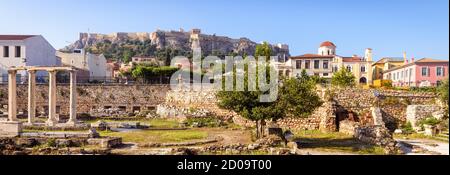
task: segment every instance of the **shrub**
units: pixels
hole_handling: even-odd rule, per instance
[[[403,131],[403,133],[408,134],[410,134],[414,132],[414,130],[412,126],[411,122],[407,122],[406,124],[402,125],[402,127],[401,127]]]
[[[441,121],[440,121],[437,119],[431,116],[428,116],[428,117],[419,121],[419,124],[422,128],[425,125],[429,125],[434,126],[438,125]]]

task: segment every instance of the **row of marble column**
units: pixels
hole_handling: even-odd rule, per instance
[[[49,74],[49,84],[48,115],[49,113],[48,119],[46,123],[49,126],[54,126],[58,123],[56,115],[56,95],[57,91],[56,86],[56,76],[57,70],[47,70]],[[17,97],[16,78],[17,70],[8,70],[8,92],[9,96],[8,101],[8,121],[17,121]],[[36,70],[28,70],[29,79],[28,80],[28,123],[32,125],[35,121],[36,113]],[[74,125],[77,123],[76,114],[76,100],[77,96],[76,87],[76,71],[72,70],[68,72],[70,72],[70,93],[69,116],[68,125]]]

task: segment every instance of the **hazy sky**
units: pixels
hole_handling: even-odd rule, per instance
[[[286,43],[290,45],[291,54],[296,55],[317,52],[317,48],[322,41],[330,40],[337,45],[337,55],[349,56],[353,54],[364,55],[364,49],[369,47],[373,49],[375,59],[386,56],[392,56],[401,57],[404,50],[409,57],[421,58],[426,57],[442,59],[449,59],[449,0],[443,0],[294,0],[159,0],[0,0],[0,34],[41,34],[57,49],[61,48],[78,39],[79,33],[88,31],[98,33],[127,32],[152,32],[159,28],[165,30],[172,30],[198,28],[202,29],[202,33],[222,35],[235,38],[246,37],[257,42],[266,41],[273,43]]]

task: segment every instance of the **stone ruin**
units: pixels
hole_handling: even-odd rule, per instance
[[[36,71],[47,71],[49,74],[49,88],[48,119],[45,124],[48,126],[54,126],[59,125],[59,118],[56,113],[56,75],[57,71],[70,71],[70,101],[69,99],[70,107],[70,117],[68,121],[64,125],[74,126],[77,124],[76,113],[76,99],[77,95],[76,86],[76,70],[71,67],[37,67],[33,66],[31,67],[13,67],[8,70],[8,120],[6,121],[0,122],[0,135],[13,136],[19,136],[22,131],[22,122],[18,121],[17,116],[17,87],[16,79],[17,71],[28,71],[28,121],[26,125],[34,125],[35,121],[36,113],[35,115],[36,107],[35,95],[36,87]]]

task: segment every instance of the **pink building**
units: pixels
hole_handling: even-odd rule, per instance
[[[411,62],[406,64],[402,66],[396,67],[383,72],[383,78],[386,80],[391,80],[394,87],[420,87],[435,86],[440,84],[443,80],[448,79],[448,71],[449,61],[445,60],[439,60],[428,58],[424,58],[417,61],[411,60]]]

